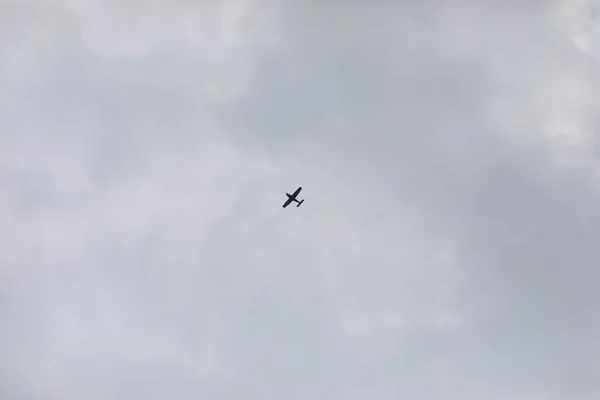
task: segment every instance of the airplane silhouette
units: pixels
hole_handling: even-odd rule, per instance
[[[299,204],[295,207],[298,207],[303,203],[304,199],[300,201],[296,200],[297,195],[299,194],[302,189],[302,187],[300,187],[291,195],[288,193],[286,193],[288,200],[283,204],[283,208],[287,207],[291,202],[295,202]]]

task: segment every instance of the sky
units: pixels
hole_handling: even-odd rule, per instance
[[[344,2],[312,1],[59,0],[54,2],[5,0],[0,3],[0,392],[2,400],[240,399],[589,400],[600,398],[600,272],[599,99],[597,4],[559,0],[506,2],[457,0]],[[286,194],[302,185],[303,207],[281,208]]]

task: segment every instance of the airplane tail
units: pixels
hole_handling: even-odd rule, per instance
[[[304,199],[300,201],[296,207],[299,207],[304,201]]]

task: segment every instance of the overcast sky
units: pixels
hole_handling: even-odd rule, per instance
[[[0,397],[4,400],[210,399],[219,400],[341,399],[488,400],[594,400],[600,398],[600,210],[599,77],[594,47],[596,11],[580,1],[347,1],[195,1],[173,0],[45,1],[0,0]],[[286,194],[303,185],[303,207],[281,208]]]

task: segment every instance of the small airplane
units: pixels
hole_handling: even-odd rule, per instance
[[[286,193],[288,200],[283,204],[283,208],[287,207],[291,202],[295,202],[299,204],[295,207],[298,207],[303,203],[304,199],[300,201],[296,200],[297,195],[299,194],[302,189],[302,187],[298,187],[298,189],[291,195],[288,193]]]

